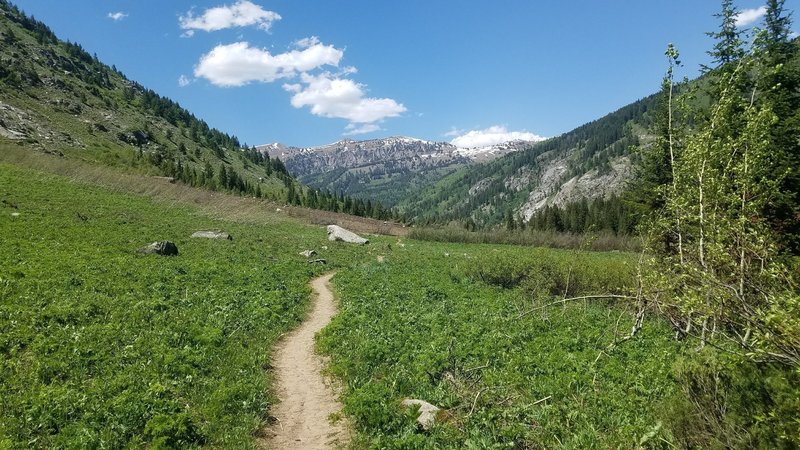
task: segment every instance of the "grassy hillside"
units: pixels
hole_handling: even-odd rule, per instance
[[[284,201],[290,188],[302,192],[300,185],[290,177],[281,162],[264,159],[260,153],[249,150],[235,137],[212,128],[176,103],[128,79],[114,68],[107,66],[82,49],[80,45],[59,40],[46,25],[26,16],[4,0],[0,1],[0,140],[15,143],[24,148],[51,153],[113,167],[125,172],[173,177],[191,185]]]

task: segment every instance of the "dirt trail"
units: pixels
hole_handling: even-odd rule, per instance
[[[335,400],[331,385],[321,372],[324,365],[324,359],[314,352],[314,335],[329,323],[336,310],[333,295],[328,284],[334,273],[330,273],[314,279],[311,283],[315,299],[313,309],[307,320],[296,329],[284,337],[277,347],[273,362],[276,373],[277,388],[276,392],[280,401],[271,413],[278,421],[267,430],[267,437],[260,442],[260,447],[268,449],[331,449],[345,446],[349,440],[345,424],[340,420],[335,424],[330,424],[329,415],[341,411],[341,404]]]

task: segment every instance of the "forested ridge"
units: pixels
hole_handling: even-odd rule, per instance
[[[651,123],[652,110],[657,106],[657,95],[651,95],[564,134],[532,145],[527,149],[516,152],[491,162],[460,169],[433,185],[423,188],[398,205],[398,209],[419,224],[444,224],[455,221],[470,228],[474,225],[483,228],[507,224],[507,214],[511,212],[517,222],[520,218],[515,212],[527,198],[528,192],[537,186],[528,184],[521,189],[508,187],[507,180],[525,169],[537,175],[547,168],[547,163],[559,158],[567,158],[567,168],[563,181],[593,170],[606,171],[612,159],[622,156],[637,157],[631,149],[647,140],[647,130]]]

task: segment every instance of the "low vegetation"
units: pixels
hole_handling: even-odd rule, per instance
[[[633,236],[615,235],[607,231],[596,233],[575,234],[566,232],[544,231],[533,229],[499,229],[491,231],[470,231],[455,227],[413,227],[408,236],[420,240],[456,243],[507,244],[568,249],[584,249],[598,251],[638,251],[641,245],[640,240]]]
[[[668,324],[656,319],[649,321],[637,339],[623,341],[633,325],[635,311],[612,299],[562,300],[591,293],[625,294],[634,289],[636,256],[622,253],[593,253],[485,245],[436,244],[407,241],[405,246],[385,246],[385,260],[360,263],[334,278],[343,309],[321,336],[320,348],[332,357],[331,371],[346,382],[345,412],[353,418],[364,448],[535,448],[568,447],[629,448],[641,445],[661,447],[673,439],[664,426],[663,407],[677,389],[669,366],[686,351],[684,344],[672,339]],[[403,411],[399,402],[403,397],[420,398],[444,408],[439,424],[427,435],[416,428],[413,412]]]
[[[274,399],[268,395],[269,351],[280,334],[296,325],[305,312],[309,291],[305,283],[327,267],[309,263],[298,252],[313,247],[333,268],[354,258],[358,250],[327,242],[322,228],[306,226],[273,213],[269,223],[262,217],[257,224],[217,219],[202,210],[94,187],[64,178],[0,164],[0,364],[0,448],[62,448],[185,447],[240,448],[250,446]],[[163,238],[175,241],[181,254],[175,258],[137,254],[137,248]],[[223,229],[233,235],[233,241],[188,238],[197,229]]]

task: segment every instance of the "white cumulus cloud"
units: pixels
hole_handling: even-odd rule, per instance
[[[233,4],[210,8],[204,11],[202,15],[196,17],[191,10],[179,18],[180,27],[186,31],[185,36],[191,36],[194,30],[202,30],[208,32],[237,27],[255,26],[268,32],[274,22],[280,20],[281,16],[273,11],[269,11],[247,0],[240,0]]]
[[[355,135],[371,133],[382,129],[379,124],[372,123],[362,124],[358,124],[350,123],[345,127],[345,131],[342,135]]]
[[[193,81],[185,75],[180,75],[180,77],[178,79],[178,83],[180,87],[184,87],[188,85]]]
[[[462,134],[464,134],[464,130],[460,129],[457,128],[453,126],[450,130],[444,133],[443,136],[448,137],[456,137]]]
[[[526,131],[508,131],[505,126],[496,125],[482,130],[471,130],[458,136],[451,140],[451,144],[455,145],[456,147],[463,148],[484,147],[503,143],[516,140],[535,141],[541,141],[547,139],[543,137]],[[451,131],[445,134],[452,136],[452,133],[459,130],[452,129]]]
[[[241,42],[225,45],[218,45],[208,53],[202,56],[194,71],[194,76],[205,78],[215,85],[228,87],[245,85],[251,82],[271,82],[283,78],[290,78],[300,73],[309,71],[325,65],[337,66],[343,55],[343,51],[330,45],[325,45],[317,41],[304,48],[273,55],[267,50],[250,46],[248,42]]]
[[[119,21],[127,17],[129,15],[123,12],[119,11],[117,12],[108,12],[107,17],[115,21]]]
[[[396,117],[406,111],[405,106],[389,98],[374,98],[366,97],[365,86],[348,79],[336,77],[326,72],[316,76],[304,72],[301,76],[302,84],[284,84],[284,89],[292,93],[291,104],[296,108],[309,107],[312,114],[323,117],[347,119],[352,124],[364,124],[378,122],[388,117]]]
[[[294,42],[295,46],[302,49],[314,46],[315,45],[320,44],[320,39],[316,36],[313,36],[301,39]]]
[[[765,5],[757,8],[751,9],[747,9],[743,10],[737,14],[735,24],[736,27],[744,27],[756,22],[763,17],[764,17],[767,11]]]

